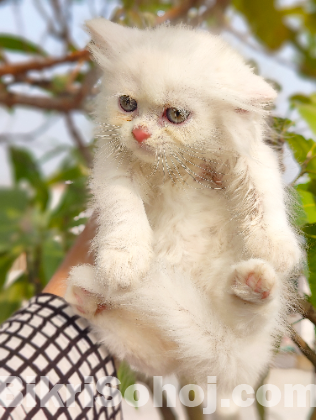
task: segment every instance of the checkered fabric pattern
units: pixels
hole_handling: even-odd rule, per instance
[[[13,419],[27,419],[31,420],[51,419],[66,420],[70,419],[117,420],[122,419],[120,400],[121,395],[117,387],[115,366],[112,358],[104,347],[99,345],[86,320],[74,314],[71,307],[61,298],[48,294],[41,294],[31,299],[25,307],[16,313],[0,327],[0,420]]]

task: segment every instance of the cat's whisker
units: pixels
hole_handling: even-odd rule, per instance
[[[182,152],[177,152],[185,161],[198,168],[202,170],[204,170],[206,169],[205,165],[204,167],[197,164],[193,162],[186,158]],[[225,175],[224,173],[216,171],[212,169],[210,168],[212,167],[207,167],[207,172],[212,173],[219,175]],[[212,162],[212,163],[214,162],[206,159],[203,159],[203,160],[206,164],[210,162]]]
[[[209,159],[205,156],[208,152],[203,144],[199,144],[180,146],[166,143],[156,155],[157,159],[150,173],[147,177],[146,181],[155,175],[161,165],[163,176],[163,183],[168,175],[173,184],[178,183],[189,185],[186,180],[187,175],[196,182],[205,188],[216,189],[216,190],[223,189],[212,177],[205,177],[202,173],[214,174],[214,176],[222,176],[225,174],[211,168],[220,163],[215,160]],[[102,153],[107,157],[112,156],[117,162],[118,166],[122,165],[130,152],[120,141],[119,128],[121,127],[105,123],[99,124],[99,131],[95,137],[105,140],[104,147],[102,144]],[[140,161],[140,165],[146,174],[148,165],[147,167]],[[201,174],[197,173],[197,169],[201,170]]]
[[[155,175],[158,169],[160,162],[160,157],[158,153],[157,158],[156,165],[153,170],[149,175],[149,177],[151,177]]]
[[[181,148],[189,149],[193,152],[196,151],[205,154],[211,151],[210,148],[210,144],[209,139],[202,142],[198,142],[191,144],[182,144],[181,147],[176,145],[174,146]]]
[[[165,156],[161,155],[162,166],[163,174],[163,183],[165,180],[166,175],[165,172],[164,161],[164,157]]]
[[[111,140],[101,145],[101,153],[105,155],[105,160],[111,156],[112,157],[117,161],[117,166],[119,166],[123,164],[125,159],[128,155],[128,151],[120,142],[117,136]]]
[[[158,153],[157,158],[158,162],[157,165],[157,169],[159,167],[160,161],[160,156]]]
[[[169,157],[179,177],[179,179],[176,174],[175,175],[176,179],[178,180],[178,178],[182,183],[186,183],[186,182],[183,177],[179,171],[179,169],[177,165],[173,160],[170,154]]]
[[[104,141],[106,142],[102,144],[101,153],[105,154],[105,158],[113,157],[116,161],[118,166],[122,165],[130,153],[126,147],[121,143],[119,131],[120,127],[116,125],[105,123],[99,123],[99,130],[95,136],[95,137],[106,140]]]
[[[225,188],[223,187],[215,187],[208,185],[206,185],[210,182],[212,182],[216,184],[212,179],[208,179],[201,176],[202,175],[197,174],[186,165],[181,160],[176,154],[172,153],[172,156],[178,161],[180,165],[191,178],[196,182],[204,187],[211,189],[217,190],[221,190]],[[204,181],[206,181],[206,184],[204,184],[198,180],[201,179]]]
[[[198,154],[196,153],[206,154],[207,152],[205,148],[197,148],[192,146],[186,145],[183,147],[180,147],[175,144],[172,146],[180,149],[181,149],[181,150],[190,149],[191,153],[195,153]],[[185,147],[185,149],[183,148]]]
[[[195,180],[193,181],[197,181],[196,179],[190,171],[188,167],[182,162],[176,154],[172,153],[171,153],[173,157],[177,160],[180,165],[180,167],[181,167]]]
[[[101,122],[97,124],[99,126],[106,127],[106,129],[111,131],[112,130],[117,130],[121,127],[120,126],[112,124],[104,123],[105,122]],[[110,128],[107,127],[112,127]]]
[[[216,185],[218,186],[218,183],[212,178],[205,178],[200,174],[199,174],[194,171],[189,166],[185,165],[194,177],[196,176],[198,178],[207,182],[211,182]],[[206,168],[198,166],[199,165],[194,165],[195,164],[190,161],[186,161],[195,166],[197,166],[203,170],[204,172]],[[206,171],[217,175],[220,174],[214,171]],[[215,188],[213,189],[217,189],[219,188]],[[220,181],[222,180],[217,180]],[[220,189],[222,189],[221,187]]]
[[[219,165],[228,166],[228,165],[222,162],[219,163],[218,161],[210,159],[203,157],[197,155],[197,152],[191,151],[189,151],[183,148],[181,148],[175,145],[171,146],[174,148],[176,148],[183,153],[185,153],[189,155],[190,156],[203,161],[206,163],[211,163]],[[203,153],[206,153],[204,149]],[[196,154],[191,154],[191,153],[195,153]]]
[[[173,183],[174,185],[175,183],[173,176],[172,177],[170,170],[171,172],[171,169],[169,165],[165,150],[163,147],[163,152],[165,159],[167,170],[169,176]],[[173,174],[173,171],[172,172]]]

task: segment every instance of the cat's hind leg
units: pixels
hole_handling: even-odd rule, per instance
[[[252,258],[247,260],[241,261],[232,266],[225,289],[226,289],[227,304],[220,309],[222,318],[233,328],[237,335],[244,336],[255,336],[262,334],[263,329],[267,331],[269,336],[271,331],[281,330],[283,327],[282,314],[285,310],[284,306],[285,302],[283,295],[286,292],[280,276],[274,269],[271,264],[264,260]]]
[[[92,265],[85,264],[73,267],[69,275],[67,289],[64,298],[75,309],[77,313],[86,318],[91,319],[97,314],[106,309],[105,300],[99,285],[95,278],[95,271]]]
[[[278,280],[276,272],[268,262],[260,259],[248,259],[250,260],[241,261],[233,267],[231,282],[232,291],[236,296],[245,301],[257,304],[264,304],[272,300],[277,292]]]

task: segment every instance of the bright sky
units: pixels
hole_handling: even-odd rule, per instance
[[[266,78],[275,80],[282,86],[282,90],[277,100],[275,114],[279,116],[288,116],[288,97],[298,92],[308,94],[316,90],[316,83],[299,77],[289,63],[292,55],[291,47],[285,47],[278,55],[277,60],[273,57],[260,52],[260,47],[252,38],[248,41],[251,46],[241,41],[227,31],[224,36],[228,42],[236,48],[245,58],[255,60],[259,67],[260,73]],[[42,47],[54,55],[58,55],[61,53],[59,44],[50,37],[45,36],[45,25],[35,6],[35,0],[23,0],[19,2],[4,3],[0,7],[0,31],[10,33],[22,35],[36,43],[40,43]],[[32,131],[43,124],[47,118],[43,113],[24,108],[19,109],[12,113],[0,108],[0,132],[25,133]],[[72,145],[62,118],[52,115],[49,119],[49,128],[33,141],[28,142],[28,145],[38,157],[43,157],[49,150],[60,145]],[[83,47],[89,38],[82,28],[84,21],[97,15],[101,5],[105,2],[101,0],[74,2],[72,25],[72,34],[78,46]],[[10,173],[7,158],[5,145],[0,144],[0,185],[10,185]],[[83,138],[89,141],[91,137],[91,122],[78,112],[75,117]],[[286,151],[285,161],[287,169],[284,177],[287,182],[294,178],[297,171],[297,167],[291,156],[289,151]],[[243,33],[247,33],[247,26],[243,19],[235,15],[232,18],[232,24],[235,30]],[[49,160],[43,164],[44,173],[51,173],[60,162],[61,156]],[[109,16],[116,3],[115,1],[108,1],[105,16]],[[304,124],[299,124],[298,129],[310,135]],[[11,57],[18,61],[24,57],[12,53]],[[40,2],[44,7],[46,2]]]

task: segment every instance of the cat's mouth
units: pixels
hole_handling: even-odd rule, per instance
[[[139,145],[139,149],[143,151],[148,154],[156,154],[156,149],[154,147],[143,142]]]

